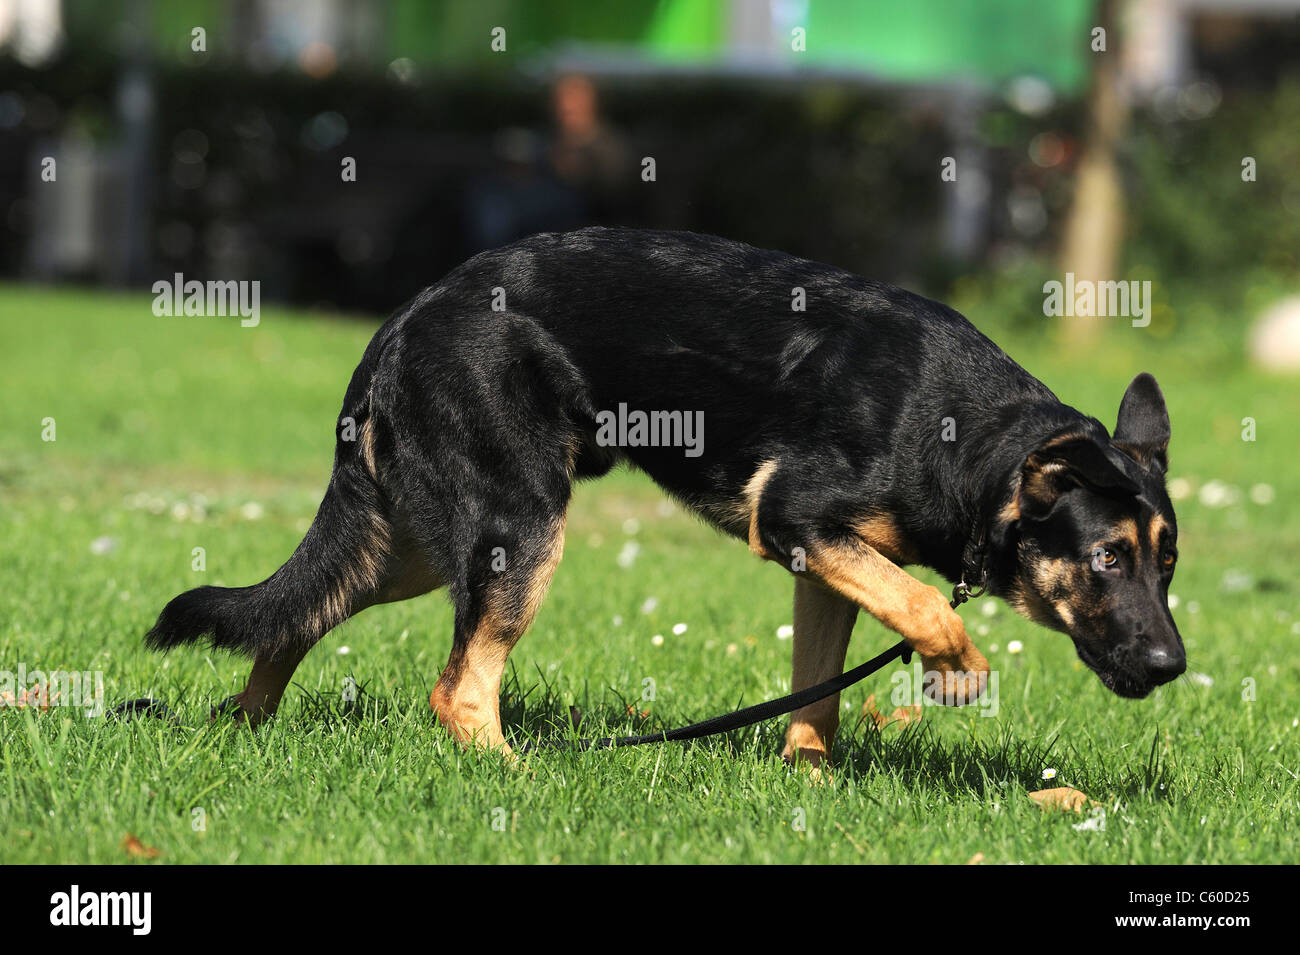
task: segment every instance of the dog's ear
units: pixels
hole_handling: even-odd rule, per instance
[[[1120,405],[1113,441],[1114,445],[1145,468],[1167,472],[1167,449],[1171,434],[1170,420],[1162,393],[1154,377],[1145,372],[1135,377],[1126,390]]]
[[[1017,501],[1020,515],[1032,519],[1046,516],[1063,493],[1077,486],[1110,496],[1131,496],[1139,493],[1140,487],[1107,455],[1105,447],[1094,438],[1086,435],[1067,434],[1052,438],[1027,456],[1021,470],[1021,478]]]

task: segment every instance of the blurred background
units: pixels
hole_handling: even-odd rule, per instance
[[[1018,321],[1042,323],[1042,282],[1070,270],[1082,277],[1146,279],[1156,283],[1153,337],[1253,320],[1295,292],[1300,224],[1300,0],[911,0],[901,4],[842,0],[493,0],[0,0],[0,279],[147,288],[157,278],[260,279],[263,301],[338,312],[385,314],[470,254],[539,231],[609,223],[704,231],[804,255]],[[956,181],[941,178],[943,159],[955,160]],[[645,158],[654,158],[654,181],[642,178]],[[52,157],[59,188],[42,177]]]

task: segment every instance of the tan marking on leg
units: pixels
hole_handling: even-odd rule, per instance
[[[864,543],[821,545],[808,549],[808,570],[838,592],[864,608],[886,626],[898,633],[920,654],[927,669],[944,673],[971,674],[956,687],[968,702],[978,695],[978,675],[988,673],[988,663],[966,634],[962,621],[939,590],[916,580],[873,548]]]
[[[803,576],[795,581],[792,690],[796,692],[838,675],[843,671],[846,652],[859,608],[854,602]],[[815,769],[828,759],[839,723],[839,693],[795,711],[786,734],[783,758],[788,761],[803,760]]]
[[[490,593],[485,601],[482,618],[460,654],[455,649],[430,698],[430,704],[441,723],[463,743],[489,748],[498,748],[508,756],[513,752],[505,740],[500,721],[500,683],[510,651],[531,624],[539,610],[563,551],[565,522],[562,517],[554,526],[545,556],[528,580],[521,600],[498,593]]]
[[[509,652],[518,637],[507,624],[490,615],[485,615],[469,641],[464,653],[457,659],[454,654],[436,685],[430,698],[430,704],[441,724],[464,744],[471,744],[484,748],[499,748],[508,755],[512,750],[505,740],[500,723],[499,704],[500,682]]]
[[[522,615],[523,621],[520,631],[521,634],[530,626],[539,610],[548,590],[555,571],[562,557],[565,539],[566,519],[562,516],[553,526],[547,552],[543,561],[530,578],[527,588]]]

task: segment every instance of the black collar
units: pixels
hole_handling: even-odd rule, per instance
[[[977,521],[963,550],[960,582],[954,586],[952,599],[949,604],[955,609],[970,599],[979,597],[987,593],[987,561],[986,546],[987,534],[982,522]]]

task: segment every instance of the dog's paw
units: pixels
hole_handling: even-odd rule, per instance
[[[242,694],[237,694],[228,697],[210,709],[208,723],[214,723],[226,719],[230,719],[244,723],[251,728],[255,728],[273,713],[260,709],[251,711],[246,707]]]
[[[823,767],[830,768],[830,758],[822,748],[797,748],[787,744],[781,754],[783,761],[789,766],[796,769],[807,769],[813,771],[820,771]]]
[[[832,779],[832,765],[828,755],[823,749],[810,749],[792,748],[788,743],[782,753],[782,759],[787,766],[797,774],[805,774],[809,782],[816,785],[828,784]]]
[[[787,729],[784,748],[781,755],[786,764],[798,770],[807,770],[813,778],[818,778],[830,769],[829,746],[835,735],[835,725],[828,726],[821,730],[809,722],[796,718]]]
[[[238,695],[232,695],[210,708],[208,722],[212,723],[225,718],[242,719],[246,716],[239,699]]]
[[[960,654],[931,658],[923,657],[925,671],[922,688],[924,695],[933,702],[945,705],[958,706],[973,703],[988,688],[989,674],[989,664],[981,652],[972,645],[968,645]]]

